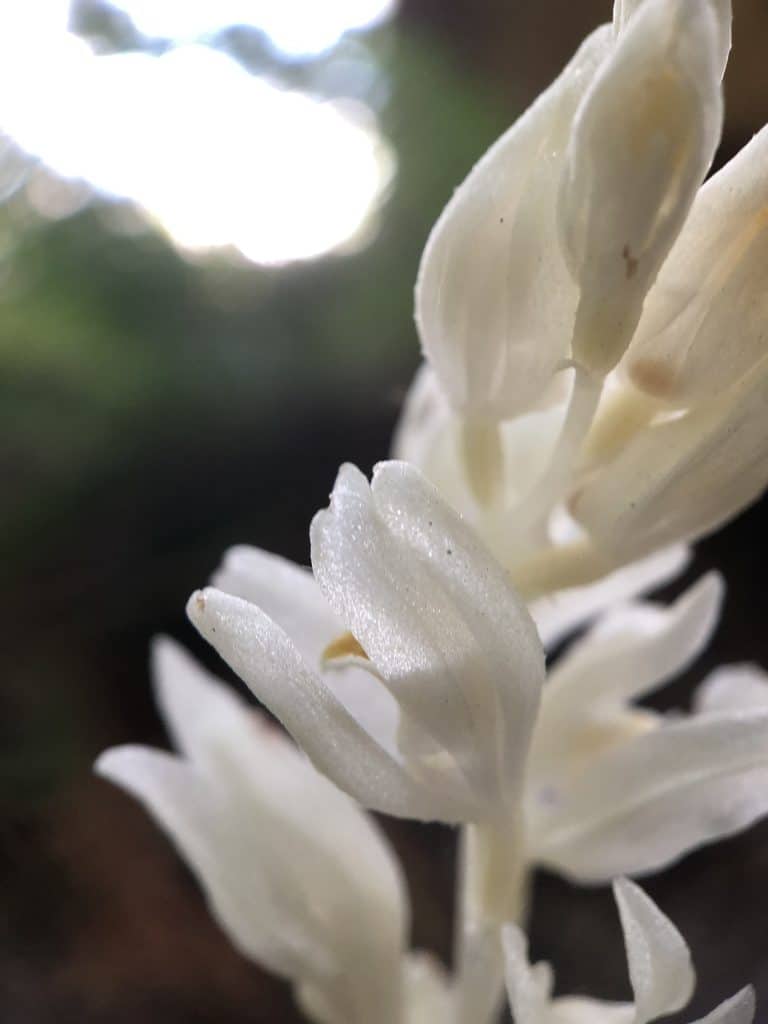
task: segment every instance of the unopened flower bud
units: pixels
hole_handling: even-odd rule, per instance
[[[719,139],[722,117],[719,53],[720,31],[711,0],[645,0],[629,21],[614,50],[594,78],[578,110],[566,160],[559,201],[561,235],[566,259],[581,293],[574,331],[573,358],[595,373],[607,373],[620,359],[636,328],[646,294],[674,242],[708,168]]]
[[[624,362],[634,385],[647,393],[681,407],[719,395],[747,373],[768,351],[768,128],[764,128],[731,162],[701,189],[686,223],[649,297],[637,331]]]
[[[556,81],[485,155],[454,194],[431,233],[421,263],[416,289],[416,316],[424,351],[455,411],[476,420],[504,420],[535,406],[559,362],[566,357],[579,293],[563,261],[557,235],[556,196],[574,113],[587,85],[612,45],[612,31],[606,24],[588,38]]]

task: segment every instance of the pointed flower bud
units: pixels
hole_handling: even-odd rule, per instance
[[[616,559],[631,560],[671,542],[693,541],[720,526],[756,499],[768,484],[768,356],[722,398],[703,405],[680,417],[660,421],[639,433],[613,460],[590,474],[575,491],[568,504],[573,515],[589,533],[596,546]]]
[[[474,419],[506,419],[536,404],[559,361],[566,358],[578,293],[563,261],[558,241],[555,207],[564,154],[577,104],[613,41],[610,26],[602,26],[586,40],[556,81],[485,155],[454,194],[431,233],[421,263],[416,289],[416,317],[424,350],[455,410]]]
[[[737,381],[768,352],[768,139],[768,126],[700,190],[689,217],[648,298],[638,330],[623,363],[636,387],[652,395],[680,406],[716,397]]]
[[[640,317],[644,298],[679,231],[718,144],[722,118],[719,56],[720,32],[711,0],[646,0],[628,22],[611,55],[594,78],[577,112],[559,198],[560,227],[566,259],[581,292],[574,331],[573,358],[595,373],[606,373],[617,363],[629,343]]]

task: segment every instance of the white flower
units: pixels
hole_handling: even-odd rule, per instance
[[[399,867],[374,822],[313,768],[280,731],[197,666],[182,650],[165,640],[155,646],[155,675],[158,701],[181,756],[141,747],[118,747],[102,754],[96,770],[137,797],[169,834],[205,888],[213,915],[241,953],[294,983],[298,1000],[309,1017],[323,1024],[416,1023],[402,1016],[403,956],[408,920],[407,902]]]
[[[689,950],[679,931],[640,888],[625,878],[614,882],[614,893],[620,914],[634,999],[632,1004],[611,1003],[584,997],[560,997],[552,1000],[553,972],[548,963],[529,964],[525,936],[515,925],[507,925],[502,932],[505,951],[507,989],[516,1024],[645,1024],[679,1010],[689,1002],[696,981]],[[697,1024],[751,1024],[754,1018],[755,1002],[753,987],[747,986]]]
[[[313,575],[256,551],[234,554],[217,579],[219,586],[261,602],[275,621],[248,600],[210,588],[192,597],[187,608],[192,621],[257,695],[283,722],[320,770],[367,806],[400,816],[455,822],[506,819],[518,804],[524,763],[538,707],[545,659],[533,622],[505,573],[461,520],[413,468],[396,462],[378,466],[372,485],[352,466],[341,467],[328,511],[319,513],[312,524]],[[305,658],[281,626],[296,636]],[[367,696],[377,690],[380,698],[371,705]]]
[[[542,652],[531,621],[503,570],[413,468],[390,462],[377,468],[372,486],[351,466],[341,470],[329,510],[318,515],[312,528],[314,581],[309,573],[252,549],[232,553],[215,582],[238,597],[211,588],[190,599],[189,613],[196,626],[285,725],[322,771],[367,806],[401,816],[476,824],[492,830],[527,863],[543,863],[582,881],[608,880],[617,874],[653,871],[697,846],[744,827],[768,810],[768,772],[768,709],[732,710],[671,719],[629,706],[684,668],[704,647],[717,618],[722,586],[717,576],[707,577],[669,608],[631,603],[612,612],[558,662],[542,692]],[[298,638],[306,654],[303,660],[281,626]],[[379,704],[368,703],[372,687],[379,689]],[[279,625],[250,601],[258,601]]]

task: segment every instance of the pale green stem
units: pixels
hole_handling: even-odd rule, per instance
[[[529,874],[521,822],[515,822],[513,826],[471,825],[463,827],[460,840],[456,948],[458,1007],[457,1024],[492,1024],[496,1019],[504,997],[504,971],[500,937],[501,926],[508,922],[523,924],[527,913]]]

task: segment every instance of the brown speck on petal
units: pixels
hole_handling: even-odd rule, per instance
[[[631,279],[636,273],[638,266],[638,260],[632,256],[631,250],[628,243],[624,245],[622,252],[622,257],[625,263],[625,270],[627,279]]]

